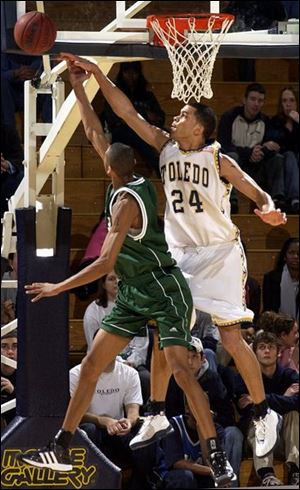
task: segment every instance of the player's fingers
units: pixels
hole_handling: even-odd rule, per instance
[[[33,283],[30,285],[25,285],[26,294],[36,294],[40,292],[41,288],[42,285],[39,283]]]
[[[74,61],[76,58],[76,56],[71,53],[62,52],[58,55],[61,60],[67,60]]]
[[[37,302],[42,298],[43,298],[44,295],[45,294],[41,293],[39,294],[32,299],[31,298],[31,302]]]

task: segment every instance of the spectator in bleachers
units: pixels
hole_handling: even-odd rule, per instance
[[[293,369],[299,372],[299,329],[297,321],[289,315],[272,312],[264,312],[260,323],[263,330],[273,333],[278,339],[280,346],[280,350],[278,360],[280,366]]]
[[[17,292],[17,288],[2,288],[1,293],[1,324],[5,324],[15,319],[16,315],[16,306]],[[3,274],[3,280],[17,280],[17,253],[10,253],[8,257],[9,270]]]
[[[228,459],[237,477],[238,477],[242,457],[243,437],[241,432],[236,425],[233,402],[235,379],[235,373],[229,368],[216,363],[216,358],[211,367],[211,350],[208,359],[206,357],[207,350],[203,348],[201,340],[193,336],[192,343],[194,350],[189,352],[188,359],[188,363],[189,367],[207,395],[209,400],[211,410],[213,414],[213,419],[216,426],[222,428],[224,448]],[[183,414],[185,409],[183,392],[176,383],[174,376],[171,376],[166,397],[166,413],[167,417],[179,416]],[[214,369],[217,365],[217,370]]]
[[[289,203],[289,207],[288,211],[294,214],[299,212],[299,118],[297,94],[293,87],[286,87],[280,92],[277,114],[270,120],[270,130],[269,135],[280,147],[280,152],[284,157],[285,185],[286,193]]]
[[[175,431],[162,441],[161,448],[158,449],[159,453],[159,463],[157,471],[160,477],[161,485],[155,488],[175,489],[215,488],[211,473],[211,468],[205,464],[205,455],[203,455],[195,418],[193,416],[185,400],[185,409],[181,414],[174,416],[169,420],[174,430]],[[222,429],[218,427],[218,434],[221,440],[223,435]]]
[[[115,302],[118,290],[118,279],[114,271],[98,279],[98,298],[89,304],[85,312],[83,320],[83,325],[85,336],[87,343],[87,351],[91,351],[91,346],[96,332],[101,328],[102,321],[106,315],[110,314],[115,305]],[[146,361],[149,343],[149,338],[147,326],[146,325],[140,336],[134,337],[128,345],[120,354],[125,363],[135,368],[139,374],[142,386],[143,402],[146,403],[150,395],[150,373],[146,366]]]
[[[1,362],[1,405],[15,398],[16,398],[16,369],[6,364]],[[17,361],[17,332],[18,331],[14,330],[1,337],[1,356],[5,356],[12,360]],[[6,412],[1,415],[1,428],[6,426],[15,416],[16,413],[15,408]]]
[[[90,238],[83,257],[76,272],[81,270],[92,263],[98,258],[102,248],[105,238],[107,234],[107,223],[105,218],[105,214],[103,211],[100,216],[97,224],[92,229]],[[93,294],[97,293],[99,285],[98,280],[88,283],[72,290],[76,295],[79,299],[84,300],[88,299]]]
[[[144,450],[131,451],[129,443],[139,430],[139,409],[143,402],[140,382],[138,374],[135,369],[115,359],[105,369],[98,379],[91,402],[81,422],[81,427],[98,448],[112,461],[123,468],[130,466],[133,470],[132,480],[130,488],[143,488],[143,478],[151,461],[152,448]],[[81,366],[80,364],[70,369],[70,393],[72,397],[78,383],[80,375]],[[143,454],[147,454],[149,461],[143,459]]]
[[[271,127],[274,131],[274,137],[280,146],[281,148],[281,152],[290,151],[294,153],[298,159],[299,163],[299,136],[298,138],[299,126],[298,97],[297,93],[293,87],[284,87],[281,91],[279,96],[277,114],[271,119]]]
[[[280,365],[285,368],[290,368],[295,370],[299,372],[299,327],[297,321],[289,315],[279,314],[275,321],[274,328],[274,333],[278,338],[281,345],[279,358],[278,360]]]
[[[23,165],[23,151],[17,131],[14,126],[9,126],[3,122],[1,117],[1,218],[4,212],[8,210],[8,201],[15,192],[24,176]]]
[[[214,324],[211,315],[202,311],[196,310],[196,322],[191,331],[192,335],[201,339],[204,348],[209,349],[216,352],[218,342],[220,341],[220,336],[218,330]]]
[[[262,313],[260,315],[257,322],[257,333],[258,333],[263,330],[266,331],[273,331],[273,327],[275,320],[277,317],[277,313],[271,310],[272,311],[265,311]]]
[[[115,305],[115,302],[118,290],[118,279],[114,271],[111,272],[98,280],[98,298],[89,304],[85,312],[83,320],[83,325],[87,346],[87,351],[90,351],[94,336],[101,326],[103,318],[110,313]]]
[[[237,161],[240,167],[246,172],[266,191],[270,194],[275,203],[276,207],[284,209],[286,205],[284,179],[284,158],[279,152],[280,146],[275,142],[268,139],[269,121],[268,117],[261,112],[265,101],[265,89],[260,83],[252,83],[246,87],[243,105],[235,107],[224,113],[221,117],[218,129],[218,139],[222,147],[223,152]]]
[[[152,124],[161,128],[164,126],[165,119],[165,115],[152,91],[147,90],[147,81],[142,71],[142,65],[139,60],[134,62],[129,62],[121,63],[119,72],[116,79],[116,84],[129,98],[139,113],[148,121]],[[112,142],[121,142],[131,146],[138,151],[145,160],[150,168],[154,169],[157,175],[160,177],[158,159],[158,154],[151,146],[147,144],[121,119],[114,113],[106,101],[102,119],[106,123],[112,137]]]
[[[253,459],[255,470],[261,481],[261,486],[278,486],[284,484],[276,478],[273,466],[273,461],[274,455],[283,455],[288,469],[288,484],[298,486],[299,484],[299,414],[298,410],[299,392],[299,375],[295,370],[281,367],[277,361],[279,350],[279,343],[277,337],[273,334],[269,332],[260,332],[256,337],[253,343],[253,348],[261,368],[266,395],[270,407],[284,418],[279,436],[279,447],[263,458],[259,458],[255,455],[254,446],[255,442],[254,433],[254,425],[250,423],[252,412],[253,403],[245,385],[240,376],[238,376],[237,388],[238,404],[241,415],[241,421],[248,435],[248,441],[253,450]]]
[[[279,254],[276,266],[273,270],[265,274],[263,280],[263,311],[270,310],[277,312],[285,313],[299,320],[299,238],[289,238],[284,243]]]
[[[3,114],[3,122],[10,127],[16,128],[15,113],[19,111],[24,111],[24,81],[33,79],[41,74],[43,70],[42,58],[38,56],[32,56],[16,54],[7,54],[1,53],[1,110]],[[50,96],[46,95],[39,95],[37,102],[38,111],[40,112],[43,122],[52,122],[52,102]]]

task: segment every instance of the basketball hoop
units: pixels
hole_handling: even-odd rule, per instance
[[[173,90],[171,96],[187,103],[193,97],[198,103],[202,96],[208,99],[212,97],[211,80],[214,64],[219,48],[220,44],[234,20],[234,16],[227,14],[209,14],[182,14],[171,16],[158,16],[152,15],[147,17],[147,26],[153,34],[152,43],[157,46],[165,46],[172,66],[173,76]]]

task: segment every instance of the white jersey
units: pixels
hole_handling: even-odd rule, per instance
[[[230,203],[229,198],[232,186],[222,181],[219,170],[219,145],[216,141],[213,145],[208,145],[199,150],[185,151],[180,149],[177,142],[170,139],[163,148],[160,155],[160,171],[167,201],[165,215],[165,233],[169,247],[199,247],[218,244],[232,241],[240,234],[230,217]]]

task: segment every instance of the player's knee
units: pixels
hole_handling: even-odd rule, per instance
[[[88,381],[93,382],[97,382],[99,375],[98,369],[93,361],[93,360],[89,354],[87,354],[82,361],[81,366],[81,377],[83,377]]]
[[[221,336],[223,348],[230,354],[233,355],[238,352],[242,349],[243,338],[239,327],[238,326],[235,330],[227,331],[223,331]]]
[[[173,375],[177,384],[183,389],[187,386],[190,380],[191,376],[191,374],[188,368],[183,365],[175,365],[173,368]]]

